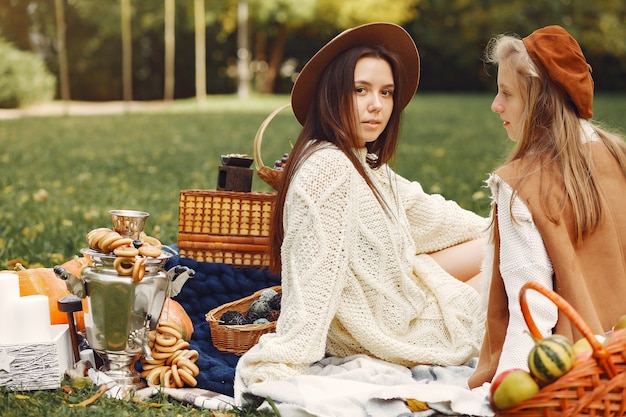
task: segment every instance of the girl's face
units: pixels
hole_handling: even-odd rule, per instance
[[[498,92],[492,103],[491,108],[492,111],[500,114],[500,117],[503,122],[503,126],[506,130],[508,136],[512,141],[516,142],[521,139],[522,118],[524,113],[524,101],[517,83],[516,75],[510,67],[503,62],[501,62],[498,68]]]
[[[358,123],[357,130],[360,147],[365,147],[366,143],[375,141],[384,130],[390,118],[393,108],[394,79],[391,67],[385,59],[371,57],[365,57],[358,60],[355,67],[354,80],[355,119]]]

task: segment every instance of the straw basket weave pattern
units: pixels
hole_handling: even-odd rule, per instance
[[[264,267],[269,265],[269,245],[270,217],[275,198],[275,193],[238,192],[202,190],[182,190],[180,193],[178,243],[180,256],[194,259],[200,262],[211,262],[250,267]]]
[[[617,330],[610,334],[608,344],[604,345],[597,340],[590,328],[576,311],[559,295],[535,282],[527,282],[520,292],[520,302],[525,320],[533,337],[542,338],[530,314],[526,301],[526,291],[530,289],[540,292],[556,304],[560,310],[568,316],[572,322],[583,334],[593,348],[592,356],[579,362],[567,373],[552,383],[541,388],[535,396],[516,405],[512,408],[499,412],[495,415],[502,417],[540,417],[601,416],[605,417],[626,415],[626,330]]]
[[[260,295],[267,289],[262,289],[247,297],[228,303],[222,305],[209,311],[206,315],[206,320],[210,326],[212,341],[214,346],[220,351],[234,353],[240,356],[256,344],[261,335],[275,331],[276,323],[274,321],[264,324],[224,325],[220,323],[220,317],[227,311],[233,310],[245,314],[253,301],[258,300]],[[281,286],[275,286],[270,288],[281,294]]]

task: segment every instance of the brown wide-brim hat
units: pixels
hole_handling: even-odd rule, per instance
[[[398,76],[403,77],[403,88],[396,97],[395,105],[401,110],[407,106],[415,94],[419,80],[420,72],[420,63],[418,51],[414,41],[407,31],[398,25],[385,22],[374,22],[345,30],[330,41],[315,54],[305,65],[298,76],[294,84],[291,95],[291,103],[293,111],[300,124],[304,125],[311,103],[316,93],[321,75],[330,62],[336,57],[345,51],[355,46],[366,45],[380,45],[398,56],[401,66]]]
[[[555,25],[538,29],[522,40],[531,58],[541,71],[556,87],[559,92],[569,98],[574,104],[580,117],[584,119],[591,119],[593,115],[592,109],[594,89],[594,84],[591,73],[591,67],[587,62],[578,43],[566,30],[559,26]]]

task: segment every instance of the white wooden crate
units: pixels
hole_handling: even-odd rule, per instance
[[[3,344],[0,339],[0,385],[17,390],[32,390],[55,389],[59,387],[65,371],[73,366],[73,352],[68,324],[51,325],[51,340],[43,343],[15,344]]]

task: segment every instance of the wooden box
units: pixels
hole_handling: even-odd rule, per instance
[[[73,366],[73,352],[68,324],[51,325],[51,340],[44,343],[22,344],[0,344],[0,385],[17,390],[39,390],[59,388],[65,371]]]

